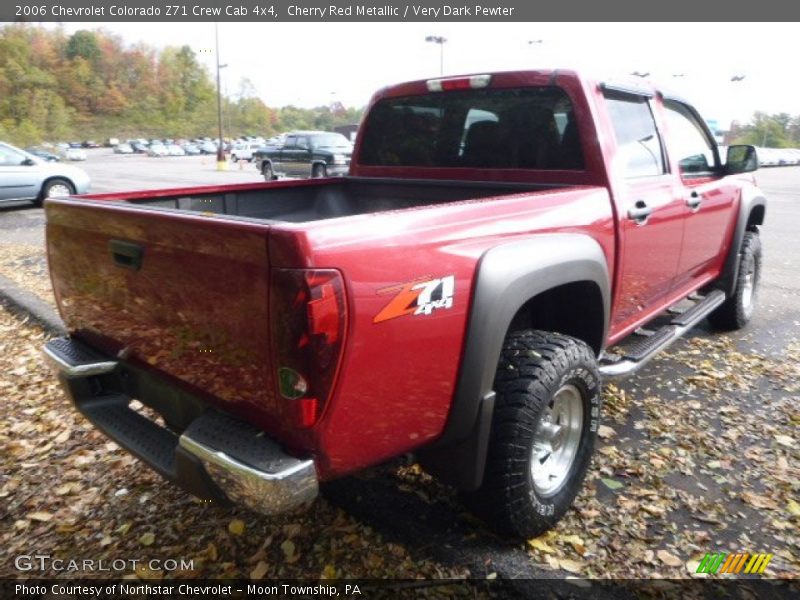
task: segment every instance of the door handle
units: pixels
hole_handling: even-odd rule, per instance
[[[652,211],[643,200],[637,200],[633,208],[629,208],[627,214],[629,219],[633,220],[639,224],[645,224]]]
[[[696,191],[692,191],[689,197],[686,201],[686,205],[692,209],[693,211],[697,210],[700,206],[702,202],[702,196]]]

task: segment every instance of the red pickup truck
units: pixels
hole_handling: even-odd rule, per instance
[[[347,177],[96,195],[46,201],[47,245],[54,292],[70,337],[50,341],[45,348],[75,406],[97,427],[167,478],[202,498],[243,504],[268,515],[290,510],[316,497],[319,483],[413,452],[425,469],[462,490],[469,504],[498,529],[527,538],[552,527],[573,502],[589,464],[601,413],[601,378],[628,375],[705,317],[720,328],[741,328],[751,319],[762,265],[758,229],[765,217],[765,200],[749,173],[759,166],[752,146],[729,146],[724,162],[703,118],[683,99],[647,85],[593,81],[569,70],[490,73],[406,83],[379,90],[368,107]]]

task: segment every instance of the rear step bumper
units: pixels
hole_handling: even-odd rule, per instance
[[[291,457],[257,428],[218,412],[190,407],[184,413],[198,413],[187,419],[187,425],[180,435],[137,412],[130,405],[133,398],[125,390],[130,387],[131,370],[71,338],[58,338],[47,343],[44,350],[45,356],[58,369],[60,382],[79,411],[103,433],[145,462],[164,477],[203,499],[224,503],[234,502],[266,515],[285,513],[312,501],[318,495],[318,481],[313,460]],[[156,390],[158,386],[141,384],[132,387],[144,390]],[[182,398],[184,394],[176,392],[169,400]],[[148,404],[145,398],[137,398]]]
[[[672,318],[669,324],[655,331],[643,339],[626,347],[621,356],[614,360],[606,356],[601,361],[599,369],[601,376],[608,379],[616,379],[626,377],[633,374],[641,368],[652,358],[685,334],[694,327],[720,305],[725,301],[726,296],[724,292],[716,290],[698,300],[694,306]]]

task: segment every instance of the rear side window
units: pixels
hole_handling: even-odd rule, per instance
[[[665,173],[663,152],[650,105],[646,98],[626,95],[618,97],[606,96],[606,103],[612,123],[621,159],[618,164],[624,171],[624,178],[637,178],[661,175]]]
[[[360,164],[374,166],[392,166],[583,170],[584,164],[581,143],[570,100],[564,91],[556,87],[533,87],[529,88],[450,91],[426,95],[383,99],[374,106],[367,119],[360,157]]]

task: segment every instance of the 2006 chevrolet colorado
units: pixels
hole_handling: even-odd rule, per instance
[[[463,490],[468,503],[500,530],[531,537],[551,527],[571,505],[588,467],[600,418],[600,380],[631,373],[703,318],[722,328],[741,328],[751,319],[762,265],[758,229],[765,217],[765,200],[749,172],[758,167],[753,147],[730,146],[724,163],[704,122],[685,100],[651,87],[593,81],[568,70],[499,73],[410,82],[380,90],[371,101],[346,178],[97,195],[46,201],[47,245],[54,292],[71,336],[47,343],[46,353],[59,369],[61,382],[79,410],[101,430],[170,480],[203,498],[240,503],[267,514],[289,510],[316,497],[319,483],[412,452],[428,471]]]

